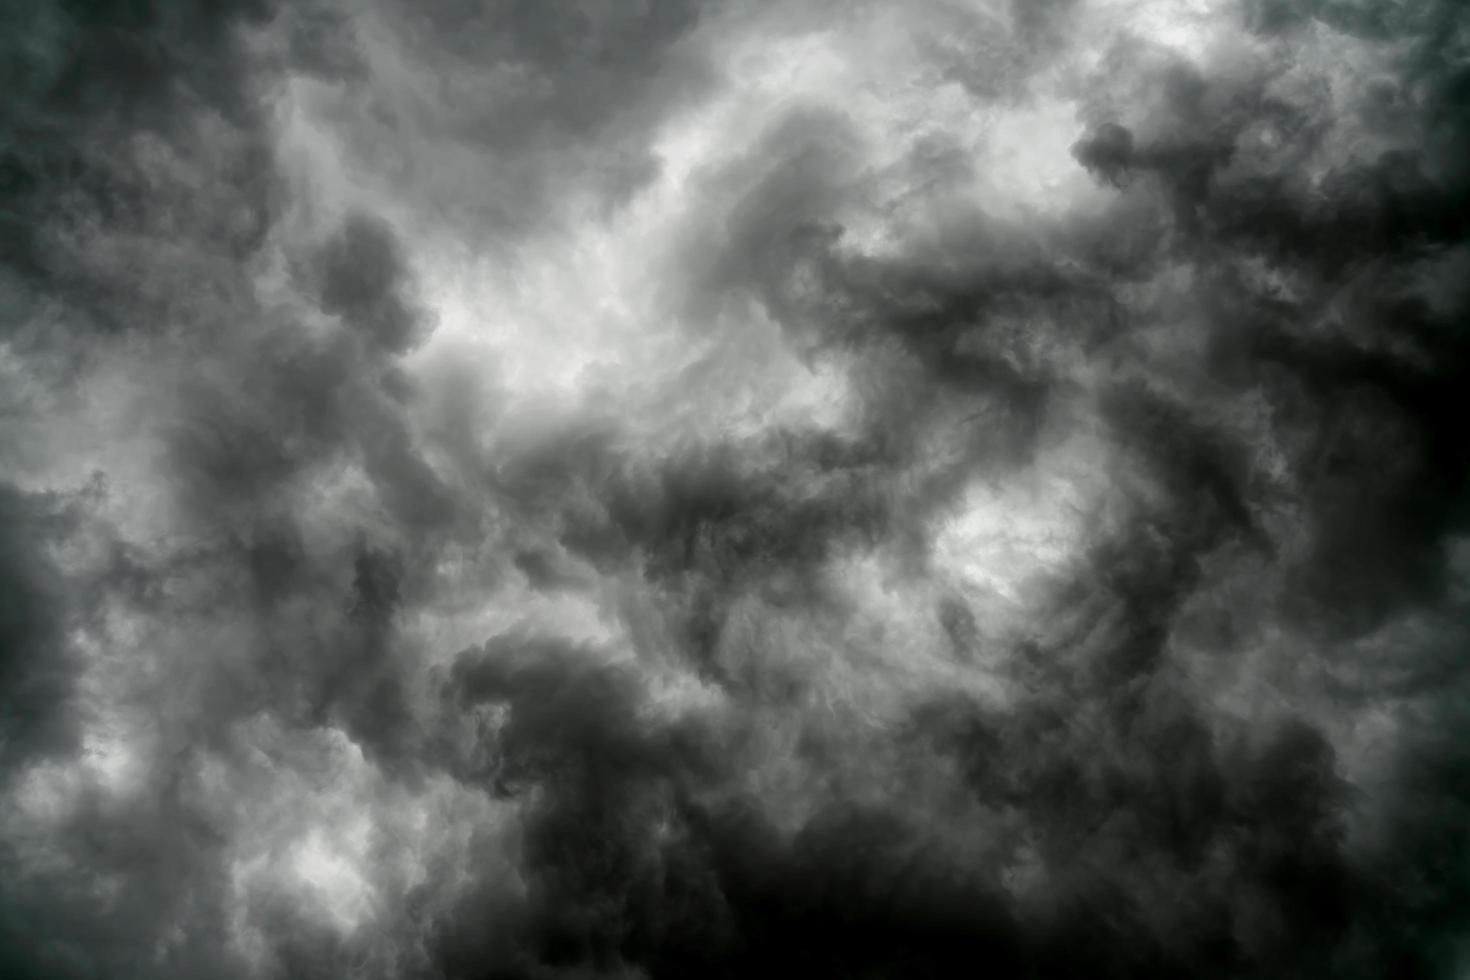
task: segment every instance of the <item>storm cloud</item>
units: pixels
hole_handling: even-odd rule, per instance
[[[831,0],[37,2],[0,12],[0,937],[0,975],[41,980],[112,978],[1255,977],[1454,978],[1470,967],[1470,401],[1470,21],[1455,0],[1287,3],[1274,0]]]

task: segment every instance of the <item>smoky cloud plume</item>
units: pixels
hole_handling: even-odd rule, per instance
[[[1462,977],[1470,965],[1470,368],[1470,24],[1455,0],[923,0],[913,3],[443,0],[37,1],[0,12],[0,977],[22,980],[352,978]]]

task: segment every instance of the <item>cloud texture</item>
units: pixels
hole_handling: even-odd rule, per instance
[[[378,978],[1461,977],[1470,966],[1470,396],[1470,23],[1457,0],[922,0],[918,2],[402,0],[45,0],[0,13],[0,826],[0,974],[8,978]]]

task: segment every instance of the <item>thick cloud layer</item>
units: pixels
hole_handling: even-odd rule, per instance
[[[834,2],[55,2],[7,5],[0,40],[0,973],[8,978],[1199,977],[1458,978],[1470,959],[1470,472],[1460,427],[1470,415],[1470,26],[1459,3],[1130,0]]]

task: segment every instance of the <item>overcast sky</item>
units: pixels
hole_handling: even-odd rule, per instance
[[[669,978],[1465,978],[1470,961],[1470,19],[1454,0],[18,0],[0,5],[0,969],[5,980],[665,980]]]

